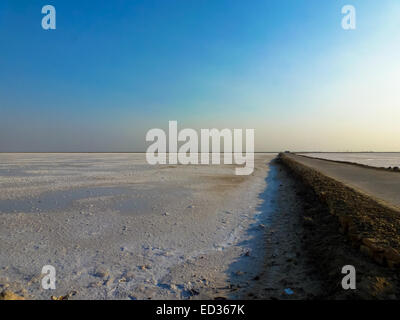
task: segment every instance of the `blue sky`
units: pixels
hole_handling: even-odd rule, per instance
[[[0,151],[145,151],[145,133],[153,127],[167,128],[169,120],[177,120],[180,127],[205,128],[255,128],[257,151],[294,150],[353,151],[371,150],[382,151],[400,151],[400,127],[397,120],[400,116],[400,38],[400,3],[396,0],[323,0],[251,0],[192,0],[71,1],[3,0],[0,4]],[[341,7],[346,4],[353,4],[357,11],[357,30],[346,31],[341,28]],[[57,9],[57,29],[44,31],[41,27],[41,7],[48,3]]]

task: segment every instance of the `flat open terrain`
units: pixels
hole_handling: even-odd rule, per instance
[[[244,177],[235,176],[233,165],[207,166],[151,166],[146,163],[144,154],[0,154],[0,288],[7,288],[28,298],[47,299],[52,295],[58,296],[71,294],[73,298],[90,299],[154,299],[211,298],[231,294],[232,284],[252,279],[263,266],[265,253],[262,245],[264,229],[258,226],[272,213],[271,197],[275,189],[273,178],[267,187],[267,177],[270,171],[269,163],[276,155],[262,154],[256,156],[256,168],[252,176]],[[42,266],[52,264],[57,270],[57,290],[42,290],[40,283]],[[268,206],[259,207],[267,201]]]
[[[279,161],[275,161],[276,154],[256,154],[255,172],[250,176],[234,176],[235,165],[195,166],[173,165],[151,166],[146,163],[144,154],[0,154],[0,291],[7,290],[29,299],[48,299],[52,296],[67,296],[71,299],[210,299],[219,298],[286,299],[394,297],[400,291],[395,272],[379,265],[348,243],[346,236],[339,233],[339,225],[326,206],[310,192],[312,188],[304,185]],[[367,195],[394,206],[399,204],[400,173],[291,155],[286,156]],[[382,229],[388,216],[378,212],[351,207],[354,219],[363,227],[365,215],[381,222],[372,224],[362,230],[386,247],[395,248],[397,230]],[[340,290],[341,266],[349,263],[357,266],[360,291],[346,295]],[[56,290],[44,290],[41,286],[41,270],[44,265],[53,265],[57,272]],[[341,198],[350,194],[340,186],[331,191]],[[355,195],[362,205],[371,203]],[[339,203],[330,209],[341,209],[344,201]],[[391,284],[379,289],[382,282]]]

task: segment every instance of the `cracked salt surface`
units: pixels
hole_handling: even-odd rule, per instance
[[[248,232],[252,225],[260,223],[256,214],[262,201],[258,196],[266,189],[265,180],[268,170],[268,163],[276,155],[266,154],[256,154],[256,169],[253,175],[248,177],[234,176],[234,166],[150,166],[146,164],[144,154],[0,154],[1,170],[9,173],[0,176],[0,286],[4,281],[17,291],[24,290],[27,296],[37,299],[47,299],[52,295],[64,295],[72,291],[77,291],[73,298],[88,299],[158,299],[210,298],[219,293],[214,288],[228,286],[230,281],[230,266],[252,247],[252,251],[258,250],[252,241],[257,238],[257,228]],[[57,270],[57,290],[50,292],[40,289],[40,270],[46,264],[52,264]],[[242,268],[254,268],[258,261],[252,260],[254,264]],[[26,176],[20,172],[30,172]]]

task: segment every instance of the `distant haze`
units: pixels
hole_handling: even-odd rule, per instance
[[[357,29],[344,31],[341,26],[341,8],[349,1],[291,0],[263,0],[241,1],[224,0],[116,1],[51,1],[57,12],[57,29],[44,31],[41,26],[43,0],[24,1],[2,0],[0,4],[0,35],[2,46],[0,53],[0,152],[97,151],[146,151],[145,134],[151,128],[167,128],[169,120],[177,120],[180,128],[254,128],[256,151],[298,150],[303,151],[400,151],[400,2],[396,0],[351,0],[357,11]]]

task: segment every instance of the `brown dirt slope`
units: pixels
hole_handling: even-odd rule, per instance
[[[304,187],[301,193],[304,200],[304,209],[303,216],[304,224],[307,228],[304,238],[310,259],[316,265],[327,284],[324,298],[332,298],[393,299],[400,294],[399,280],[397,275],[400,264],[400,212],[392,208],[387,207],[374,199],[351,188],[342,183],[324,175],[320,172],[298,162],[291,157],[281,153],[279,159]],[[355,265],[357,272],[357,290],[345,291],[340,286],[341,277],[340,272],[342,266],[348,264]]]

